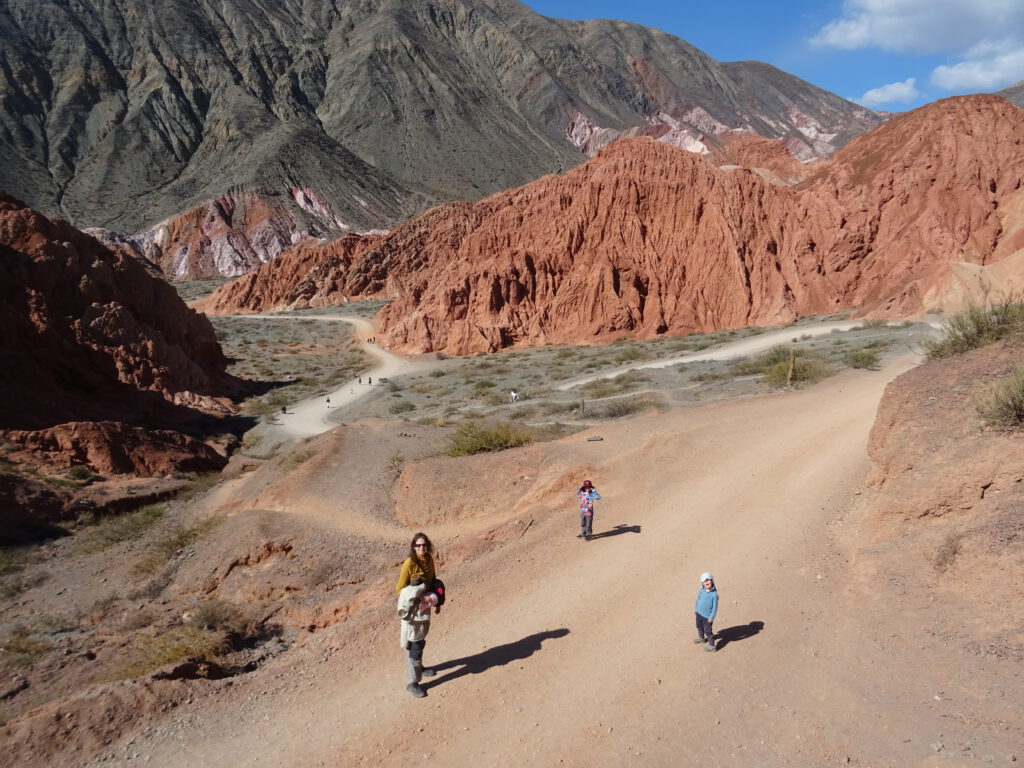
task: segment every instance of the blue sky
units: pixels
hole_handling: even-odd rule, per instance
[[[1024,79],[1024,0],[789,0],[785,3],[747,0],[693,2],[689,0],[522,0],[526,5],[544,16],[568,19],[615,18],[661,29],[687,41],[718,61],[757,60],[766,62],[822,88],[873,109],[904,111],[950,95],[997,91]]]

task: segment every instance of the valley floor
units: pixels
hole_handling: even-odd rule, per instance
[[[505,516],[523,529],[494,550],[442,570],[451,600],[433,623],[424,659],[440,673],[426,683],[428,697],[416,700],[405,691],[405,664],[390,587],[381,589],[380,607],[318,633],[252,674],[229,681],[194,683],[208,693],[152,722],[127,743],[114,744],[94,765],[145,762],[164,767],[412,765],[657,766],[929,766],[1011,761],[1024,741],[1019,667],[965,654],[936,634],[929,594],[888,572],[886,554],[865,555],[867,440],[885,384],[914,363],[905,355],[879,372],[851,370],[808,389],[617,421],[562,439],[550,449],[593,479],[601,492],[592,542],[579,540],[570,477],[564,502],[521,519],[491,498],[490,527]],[[720,588],[719,650],[711,655],[694,643],[693,603],[701,571],[712,570]],[[443,550],[447,541],[480,534],[481,521],[451,519],[426,529]],[[923,553],[902,551],[903,564],[927,563]]]

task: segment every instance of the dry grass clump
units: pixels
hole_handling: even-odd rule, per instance
[[[878,352],[874,349],[866,347],[847,351],[843,358],[844,363],[850,367],[861,369],[869,369],[873,370],[877,369],[880,361]]]
[[[931,361],[962,353],[997,341],[1017,331],[1024,329],[1024,302],[1011,298],[1007,298],[993,305],[983,306],[973,305],[945,321],[941,337],[924,342],[925,357]]]
[[[524,445],[533,441],[533,435],[529,430],[506,423],[500,423],[490,426],[471,421],[460,426],[450,437],[450,445],[446,454],[455,457],[504,450]]]
[[[764,372],[764,381],[768,386],[777,388],[784,387],[801,387],[821,381],[831,375],[832,371],[825,363],[818,359],[794,356],[788,361],[780,362],[775,364]]]
[[[191,525],[179,522],[163,530],[148,543],[146,553],[134,564],[133,571],[138,578],[152,575],[171,560],[178,552],[194,543],[207,534],[223,521],[220,517],[209,517]]]
[[[992,427],[1005,430],[1018,430],[1024,427],[1024,367],[1015,367],[1008,378],[991,387],[986,397],[976,402],[976,406],[986,423]]]
[[[44,654],[53,648],[52,643],[34,637],[31,631],[22,625],[18,625],[13,628],[8,636],[0,647],[0,667],[9,668],[23,668],[31,666]]]
[[[644,395],[612,400],[594,405],[586,406],[584,415],[589,418],[605,419],[618,418],[632,415],[662,406],[662,399]]]
[[[162,504],[152,504],[141,507],[132,512],[104,519],[84,532],[79,543],[80,552],[88,553],[98,552],[121,542],[137,539],[166,514],[166,506]]]
[[[938,572],[944,572],[950,568],[955,562],[961,551],[961,536],[951,531],[946,537],[938,549],[933,561],[933,565]]]

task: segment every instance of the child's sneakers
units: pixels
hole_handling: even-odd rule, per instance
[[[414,697],[421,698],[427,696],[426,691],[422,688],[420,684],[416,683],[410,683],[407,685],[407,689]]]
[[[708,637],[707,643],[704,648],[705,651],[711,652],[715,652],[717,649],[712,639]]]
[[[424,677],[433,677],[437,675],[437,671],[435,669],[427,667],[423,667],[420,674]]]
[[[705,638],[702,636],[698,636],[693,639],[693,643],[696,644],[700,644],[705,642]]]

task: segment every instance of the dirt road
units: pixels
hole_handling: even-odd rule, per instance
[[[867,464],[866,441],[884,385],[913,362],[905,357],[880,372],[849,371],[811,389],[644,417],[601,426],[599,443],[578,434],[562,441],[566,454],[588,467],[601,492],[592,542],[576,539],[570,499],[498,550],[443,574],[452,597],[429,635],[425,658],[440,674],[427,682],[428,698],[415,700],[404,689],[404,663],[389,593],[358,633],[345,624],[194,707],[188,707],[107,756],[116,762],[135,755],[159,766],[406,766],[605,765],[686,766],[962,765],[967,758],[1009,760],[1014,733],[978,727],[964,711],[956,717],[944,702],[971,700],[988,681],[952,671],[940,643],[912,634],[922,623],[907,604],[897,613],[885,610],[884,584],[860,583],[843,543],[860,523],[856,499]],[[719,652],[712,654],[691,643],[697,578],[704,569],[713,571],[720,587]]]
[[[375,335],[375,328],[371,322],[362,318],[331,315],[244,315],[249,318],[277,320],[315,320],[325,322],[342,322],[354,326],[363,350],[376,360],[377,365],[366,373],[362,378],[345,382],[324,395],[300,401],[290,406],[272,422],[266,422],[265,429],[270,433],[282,437],[300,439],[323,433],[337,425],[337,421],[331,419],[332,413],[353,403],[370,392],[370,379],[379,383],[382,379],[428,368],[424,363],[411,361],[404,357],[392,353],[367,340]]]

